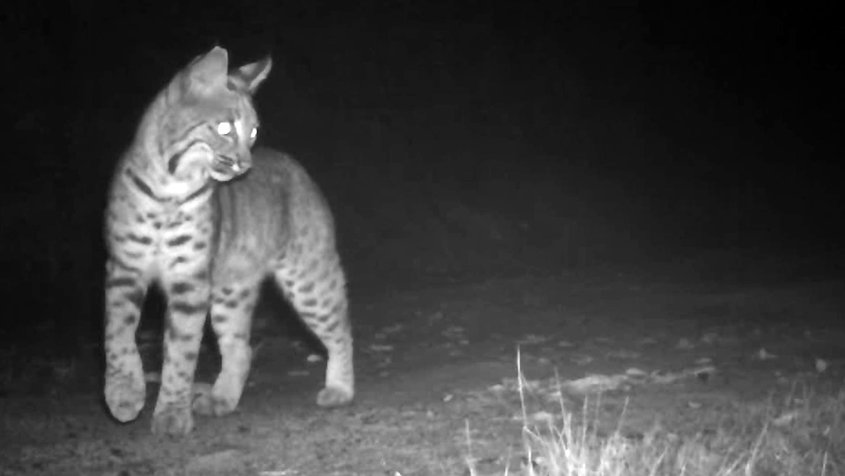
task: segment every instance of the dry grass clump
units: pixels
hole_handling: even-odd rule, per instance
[[[520,367],[518,388],[522,409],[522,440],[524,452],[518,465],[511,463],[503,474],[530,476],[636,476],[642,475],[735,476],[767,475],[778,476],[817,475],[821,476],[845,474],[845,437],[842,430],[845,413],[845,391],[834,395],[814,395],[811,391],[798,392],[794,389],[783,397],[770,399],[763,404],[737,404],[731,411],[732,415],[721,415],[715,430],[687,429],[668,429],[658,425],[643,434],[622,431],[628,407],[627,401],[612,433],[600,431],[599,413],[601,397],[587,398],[580,409],[567,408],[562,396],[557,416],[542,412],[532,415],[526,406],[524,378]],[[492,476],[479,473],[470,456],[467,463],[470,476]],[[713,428],[712,422],[701,422],[701,428]]]

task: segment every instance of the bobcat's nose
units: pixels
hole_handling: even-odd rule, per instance
[[[252,165],[251,155],[248,153],[245,155],[239,155],[234,161],[232,165],[232,171],[238,174],[244,173],[250,169]]]
[[[251,158],[247,157],[247,158],[236,156],[233,157],[221,155],[219,163],[230,170],[233,174],[240,174],[245,172],[251,168]]]

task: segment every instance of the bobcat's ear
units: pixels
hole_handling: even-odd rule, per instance
[[[187,68],[186,75],[184,80],[183,87],[188,91],[203,94],[226,86],[228,67],[228,55],[226,49],[216,46],[208,52],[194,59]]]
[[[272,67],[272,60],[269,55],[262,60],[242,66],[231,74],[231,78],[237,85],[237,87],[245,89],[249,94],[254,94],[258,87],[267,77]]]

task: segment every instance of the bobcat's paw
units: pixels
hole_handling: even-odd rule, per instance
[[[181,406],[171,405],[155,412],[153,416],[152,428],[152,432],[157,435],[180,436],[186,435],[192,431],[194,426],[193,418],[191,410],[188,406]]]
[[[236,409],[239,398],[232,396],[220,395],[221,392],[217,391],[207,384],[195,384],[193,388],[193,398],[192,407],[194,411],[202,415],[215,416],[222,416],[231,413]]]
[[[127,422],[135,419],[145,404],[146,393],[144,378],[138,379],[129,374],[113,374],[106,376],[105,389],[104,393],[106,403],[110,411],[114,418],[121,422]]]
[[[333,407],[345,405],[350,403],[354,396],[354,392],[349,389],[345,389],[331,386],[327,386],[318,393],[317,400],[317,404],[322,407]]]

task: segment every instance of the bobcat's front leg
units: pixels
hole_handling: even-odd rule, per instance
[[[135,419],[145,404],[146,391],[142,363],[136,343],[135,336],[148,284],[140,271],[123,264],[116,260],[110,259],[106,267],[105,294],[105,351],[106,363],[104,397],[111,414],[119,421],[127,422]]]
[[[169,278],[163,283],[168,299],[164,345],[164,359],[161,386],[153,417],[152,431],[157,434],[184,435],[193,430],[192,401],[192,388],[204,323],[209,309],[210,287],[207,271],[203,270],[191,276],[182,276]]]

